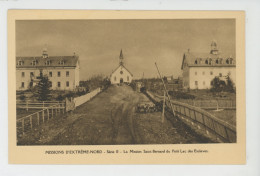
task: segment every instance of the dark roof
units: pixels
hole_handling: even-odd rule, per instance
[[[120,65],[117,67],[116,68],[111,74],[111,75],[121,66],[127,70],[131,75],[132,77],[133,75],[124,65]]]
[[[183,69],[183,66],[184,62],[189,66],[208,66],[215,67],[219,66],[221,67],[225,66],[230,67],[230,66],[234,67],[236,62],[235,63],[235,58],[230,55],[220,54],[201,53],[188,52],[186,52],[185,54],[184,52],[182,66],[181,68]],[[228,59],[232,59],[232,64],[227,64],[226,61]],[[213,64],[206,64],[206,60],[208,60],[208,63],[211,59],[212,63]],[[220,61],[222,58],[222,64],[220,64]],[[217,65],[216,60],[218,60],[219,62]],[[197,65],[195,62],[197,59]]]
[[[45,58],[44,58],[41,56],[37,57],[16,57],[16,67],[19,68],[25,68],[42,67],[76,67],[78,62],[79,58],[78,56],[52,56]],[[34,62],[35,60],[37,64],[36,65],[32,65],[33,60]],[[18,65],[19,60],[20,61],[22,61],[22,65]],[[46,64],[49,60],[50,61],[50,65],[46,65]],[[64,61],[64,64],[61,64],[59,63],[63,61]]]

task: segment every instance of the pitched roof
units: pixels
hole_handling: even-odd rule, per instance
[[[121,66],[127,70],[131,75],[132,76],[134,75],[123,65],[119,65],[111,74],[111,75]]]
[[[44,58],[41,56],[37,57],[16,57],[16,67],[19,68],[26,68],[43,67],[76,67],[78,62],[79,58],[78,56],[51,56],[47,58]],[[37,64],[35,65],[32,64],[33,61],[36,61]],[[17,62],[22,61],[22,65],[17,64],[19,63]],[[48,66],[47,62],[51,62],[50,63]],[[62,61],[64,61],[64,64],[62,64]]]
[[[184,63],[184,61],[187,65],[188,66],[207,66],[216,67],[221,66],[219,67],[228,66],[235,66],[235,58],[229,55],[221,54],[200,53],[189,52],[185,52],[183,56],[183,60],[181,68],[183,69]],[[226,61],[228,59],[232,59],[232,64],[227,64]],[[207,59],[208,63],[207,65],[206,61]],[[222,59],[222,65],[220,62]],[[212,62],[210,65],[209,62],[212,61]],[[218,61],[218,63],[215,62]]]

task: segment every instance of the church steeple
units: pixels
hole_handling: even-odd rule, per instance
[[[122,50],[121,48],[119,59],[119,65],[123,65],[124,64],[123,61],[123,55]]]

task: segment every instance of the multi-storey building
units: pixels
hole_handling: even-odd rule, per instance
[[[227,55],[219,52],[216,42],[212,42],[211,45],[211,49],[209,53],[194,53],[187,51],[189,52],[184,53],[183,58],[183,60],[181,68],[183,72],[183,88],[198,89],[208,89],[212,87],[211,82],[215,77],[219,77],[220,79],[225,80],[226,76],[230,77],[234,84],[236,83],[236,60],[231,55]]]
[[[74,90],[79,84],[79,57],[74,54],[73,56],[48,56],[47,51],[48,50],[44,50],[42,56],[36,57],[16,57],[16,90],[25,90],[36,85],[39,80],[36,78],[40,75],[41,71],[43,75],[48,77],[51,83],[51,89],[56,90]]]

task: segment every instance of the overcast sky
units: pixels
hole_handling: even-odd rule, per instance
[[[218,20],[41,20],[33,21],[35,20],[16,21],[16,56],[40,56],[45,45],[47,46],[49,56],[73,55],[74,52],[79,55],[80,63],[80,79],[85,80],[96,74],[102,74],[109,76],[114,69],[118,66],[120,50],[123,50],[125,66],[132,72],[135,78],[141,78],[144,71],[145,77],[157,77],[157,72],[154,63],[156,61],[163,75],[177,77],[181,75],[181,65],[183,54],[189,48],[191,52],[204,52],[209,53],[212,40],[216,41],[221,52],[235,56],[235,20],[230,19]]]

